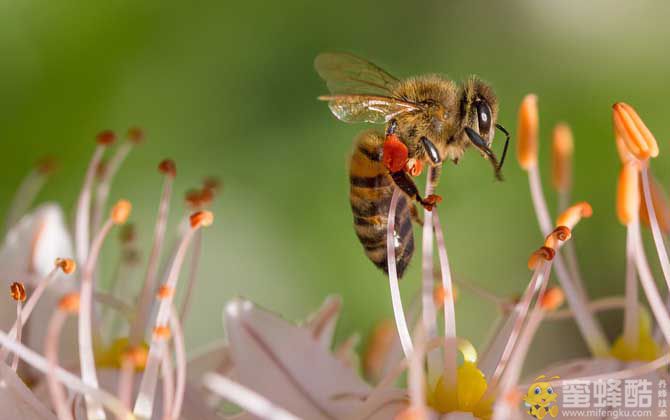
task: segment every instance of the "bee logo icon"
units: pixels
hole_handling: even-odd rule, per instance
[[[534,383],[529,388],[526,394],[523,398],[525,407],[528,409],[528,413],[533,417],[539,420],[541,420],[548,415],[554,418],[558,415],[559,409],[557,402],[558,395],[549,382],[541,380],[546,378],[545,375],[541,375],[536,378]],[[559,379],[558,375],[549,379]]]

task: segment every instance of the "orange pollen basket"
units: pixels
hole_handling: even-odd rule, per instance
[[[382,151],[383,165],[392,172],[398,172],[404,169],[406,164],[408,161],[408,149],[406,145],[400,141],[400,140],[394,133],[387,136],[383,146],[383,153]]]

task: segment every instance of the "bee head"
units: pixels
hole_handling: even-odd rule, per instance
[[[465,126],[476,132],[485,141],[487,146],[490,147],[493,140],[498,113],[498,105],[497,100],[492,88],[487,84],[481,80],[475,77],[471,77],[464,83],[461,101],[461,111],[464,118]]]

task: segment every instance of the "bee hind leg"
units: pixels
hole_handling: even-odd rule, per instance
[[[424,224],[424,220],[421,217],[418,209],[415,203],[413,203],[410,207],[410,216],[412,221],[418,225],[422,226]]]

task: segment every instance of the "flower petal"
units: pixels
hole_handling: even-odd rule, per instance
[[[249,301],[238,299],[227,305],[225,319],[232,359],[234,363],[236,379],[243,385],[266,397],[273,402],[300,417],[314,420],[334,418],[342,418],[354,410],[362,401],[358,398],[341,398],[345,395],[367,395],[371,389],[357,375],[355,371],[338,360],[313,337],[310,330],[295,326],[271,313],[256,307]]]

